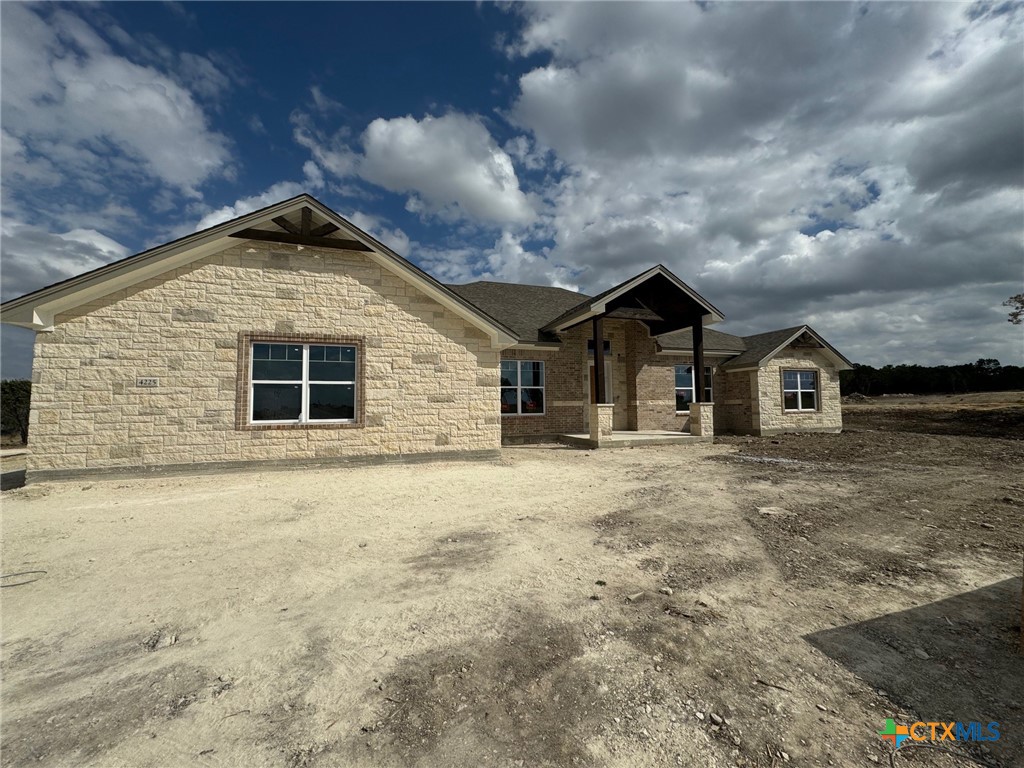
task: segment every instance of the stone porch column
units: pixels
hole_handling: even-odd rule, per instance
[[[714,406],[713,402],[691,402],[689,406],[689,418],[690,434],[694,436],[709,437],[713,437],[714,433],[714,417],[713,410]]]
[[[589,417],[590,439],[597,447],[611,442],[613,431],[613,424],[614,404],[598,403],[591,403]]]

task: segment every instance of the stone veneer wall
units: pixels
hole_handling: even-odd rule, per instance
[[[244,242],[221,252],[58,316],[55,331],[36,334],[31,421],[29,471],[346,457],[497,449],[500,445],[498,354],[485,334],[362,254]],[[267,430],[237,429],[235,419],[239,333],[318,334],[358,338],[364,362],[362,399],[363,423],[359,428],[301,427]],[[159,388],[136,387],[136,377],[159,377]]]
[[[760,404],[759,413],[759,431],[763,436],[788,431],[815,431],[838,432],[842,430],[842,422],[839,375],[829,359],[817,349],[787,347],[765,366],[756,372]],[[813,412],[785,412],[783,407],[782,384],[782,369],[818,370],[819,408]]]

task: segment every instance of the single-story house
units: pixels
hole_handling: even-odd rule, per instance
[[[741,338],[708,328],[724,318],[715,306],[663,266],[656,266],[594,297],[559,288],[484,282],[450,286],[441,283],[309,195],[301,195],[3,303],[1,321],[35,330],[29,480],[97,471],[425,457],[493,455],[504,442],[537,441],[575,434],[598,446],[622,432],[657,432],[708,440],[716,431],[762,435],[795,430],[841,430],[838,372],[851,364],[816,332],[804,325]]]

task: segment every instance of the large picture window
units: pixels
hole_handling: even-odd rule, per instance
[[[501,415],[543,415],[545,411],[545,393],[544,362],[535,361],[506,360],[501,362]]]
[[[785,411],[814,411],[818,410],[817,371],[795,370],[784,370],[782,374],[783,382],[783,403]]]
[[[692,365],[675,365],[675,379],[676,413],[688,413],[690,403],[694,401],[694,378]],[[705,366],[705,377],[704,402],[713,402],[712,370],[711,366]]]
[[[356,369],[357,351],[355,346],[323,344],[300,344],[260,341],[251,343],[250,398],[249,421],[254,424],[349,423],[356,420]]]

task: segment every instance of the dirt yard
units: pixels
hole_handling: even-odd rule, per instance
[[[507,449],[502,461],[36,485],[2,495],[3,573],[36,572],[2,580],[2,765],[59,766],[655,766],[919,766],[1024,766],[1024,656],[1017,655],[1024,528],[1024,442],[970,426],[938,435],[895,429],[896,416],[875,405],[846,409],[851,430],[841,435],[720,440],[719,444],[589,452],[552,447]],[[999,722],[1000,740],[980,745],[942,742],[963,756],[906,746],[893,757],[878,735],[889,716],[906,725],[919,720]],[[908,422],[907,429],[946,430],[938,416]]]

